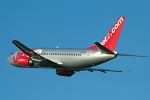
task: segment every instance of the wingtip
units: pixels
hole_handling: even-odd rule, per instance
[[[17,40],[12,40],[12,43],[16,41],[19,41]]]
[[[17,40],[12,40],[15,41],[19,41]]]
[[[128,71],[131,72],[131,70]]]
[[[93,42],[94,44],[99,42],[96,41]]]

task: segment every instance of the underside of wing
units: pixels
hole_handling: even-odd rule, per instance
[[[118,70],[104,69],[90,68],[77,69],[73,69],[61,68],[56,68],[56,74],[60,76],[65,76],[70,77],[74,74],[76,73],[74,72],[84,71],[88,71],[92,72],[96,71],[100,71],[104,73],[106,73],[106,71],[113,72],[121,72],[126,71],[131,72],[128,70]]]
[[[131,72],[128,70],[118,70],[106,69],[93,68],[86,68],[82,69],[76,69],[73,71],[91,71],[89,72],[100,71],[106,73],[106,71],[113,72],[121,72],[126,71]]]

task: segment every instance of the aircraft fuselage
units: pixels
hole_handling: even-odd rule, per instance
[[[102,53],[98,50],[94,49],[70,49],[54,48],[40,48],[38,49],[33,49],[36,53],[49,60],[59,64],[63,68],[71,69],[86,68],[90,67],[103,63],[116,57],[117,53],[118,52],[113,52],[116,54],[108,54]],[[17,61],[20,56],[22,56],[29,57],[20,50],[18,50],[16,51],[8,57],[7,61],[14,66],[21,67],[25,67],[23,66],[18,64]],[[48,66],[43,66],[46,68],[57,68],[56,66],[46,65]],[[32,68],[39,67],[38,64],[35,64]]]

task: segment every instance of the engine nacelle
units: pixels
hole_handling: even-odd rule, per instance
[[[68,70],[56,69],[56,74],[60,76],[65,76],[69,77],[73,75],[75,72],[71,70]]]
[[[18,62],[19,65],[29,66],[33,66],[34,64],[30,57],[20,57],[17,62]]]

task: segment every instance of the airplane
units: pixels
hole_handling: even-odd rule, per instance
[[[122,72],[123,70],[102,69],[96,68],[90,68],[103,63],[104,63],[113,59],[117,57],[118,56],[130,56],[141,57],[145,57],[147,56],[132,55],[122,54],[118,54],[117,50],[116,52],[115,49],[116,45],[120,35],[124,22],[126,17],[119,17],[119,18],[112,28],[110,30],[108,33],[100,43],[96,42],[93,43],[96,45],[87,48],[85,49],[77,49],[67,48],[69,49],[63,48],[33,48],[31,49],[26,46],[18,41],[19,40],[13,40],[12,43],[17,46],[20,50],[14,51],[16,52],[11,53],[7,59],[8,63],[14,66],[22,68],[42,68],[49,69],[47,68],[56,69],[56,74],[60,76],[64,76],[71,77],[75,72],[84,71],[89,71],[91,72],[96,71],[100,71],[106,73],[106,71],[115,72]]]

